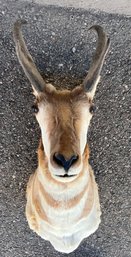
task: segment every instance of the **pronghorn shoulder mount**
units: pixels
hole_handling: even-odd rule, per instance
[[[99,225],[101,213],[97,185],[95,181],[93,170],[89,164],[89,149],[87,143],[87,132],[93,113],[93,99],[99,79],[104,60],[109,48],[110,41],[100,25],[95,25],[90,28],[96,31],[98,36],[98,40],[96,49],[91,66],[86,77],[81,85],[76,86],[74,89],[70,90],[61,89],[61,90],[56,89],[53,85],[45,82],[39,72],[25,44],[20,27],[27,22],[23,20],[19,20],[14,23],[13,35],[18,59],[24,71],[32,86],[36,100],[33,109],[41,130],[41,138],[38,149],[38,167],[35,172],[30,178],[27,187],[27,193],[26,216],[28,221],[29,227],[45,240],[49,240],[57,251],[65,253],[69,253],[75,250],[83,239],[96,231]]]

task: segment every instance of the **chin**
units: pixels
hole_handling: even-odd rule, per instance
[[[56,168],[49,164],[49,170],[52,178],[57,181],[65,183],[71,182],[75,180],[79,177],[80,174],[83,169],[83,166],[81,162],[80,165],[72,167],[67,173],[63,168]]]
[[[63,175],[58,176],[60,175],[51,174],[51,175],[53,178],[54,179],[59,182],[66,183],[74,181],[78,176],[79,174],[72,175],[68,176],[69,175],[65,175],[61,176]]]

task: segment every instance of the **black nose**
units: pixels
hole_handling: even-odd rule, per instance
[[[68,171],[71,166],[78,160],[78,156],[77,155],[73,155],[70,159],[66,160],[64,156],[61,154],[55,153],[53,157],[53,159],[57,164],[65,169],[65,171]]]

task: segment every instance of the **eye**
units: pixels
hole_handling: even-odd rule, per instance
[[[38,104],[34,104],[33,106],[32,104],[32,109],[33,113],[36,113],[34,114],[38,113],[39,109],[37,105]]]
[[[92,104],[89,109],[90,113],[93,114],[94,114],[95,110],[96,110],[96,106]]]

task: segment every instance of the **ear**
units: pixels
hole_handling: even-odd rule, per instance
[[[45,92],[51,93],[57,91],[56,88],[51,84],[49,83],[45,85],[45,90],[42,91],[44,92],[47,93]],[[41,93],[37,91],[33,85],[32,84],[33,94],[34,94],[37,99]]]
[[[86,93],[88,97],[92,100],[93,100],[96,90],[98,84],[100,80],[100,75],[99,75],[92,88],[92,90]]]

